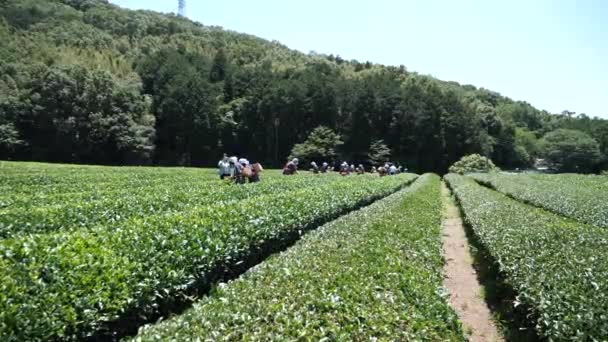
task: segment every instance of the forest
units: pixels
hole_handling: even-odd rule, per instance
[[[297,52],[279,43],[213,26],[207,26],[175,15],[122,9],[104,0],[1,0],[0,8],[0,159],[112,165],[164,165],[207,166],[215,164],[224,152],[241,156],[271,166],[281,166],[293,152],[310,151],[304,144],[321,140],[329,153],[318,157],[372,164],[378,152],[416,172],[446,172],[448,167],[465,155],[477,153],[491,158],[499,167],[509,169],[530,167],[537,158],[546,159],[562,171],[599,172],[608,168],[608,120],[566,110],[560,113],[550,113],[484,88],[445,81],[409,70],[404,66],[386,66],[367,61],[347,60],[337,55]]]

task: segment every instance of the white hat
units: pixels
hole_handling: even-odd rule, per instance
[[[238,160],[239,163],[245,166],[249,165],[249,161],[247,159],[243,158],[242,158]]]
[[[234,156],[229,158],[229,162],[235,164],[237,163],[237,157]]]

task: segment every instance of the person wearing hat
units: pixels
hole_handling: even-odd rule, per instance
[[[224,153],[222,158],[218,163],[219,175],[221,180],[225,179],[226,177],[230,177],[230,165],[228,156]]]
[[[262,165],[258,162],[255,163],[251,165],[251,167],[252,172],[250,177],[249,178],[249,182],[251,183],[255,183],[260,181],[260,179],[259,175],[263,170],[263,169]]]
[[[397,167],[393,164],[391,164],[388,169],[388,174],[391,175],[396,175],[397,173]]]
[[[340,175],[344,176],[349,175],[350,171],[349,165],[348,165],[346,161],[344,161],[340,166]]]
[[[229,158],[229,161],[231,173],[231,178],[238,184],[242,184],[244,183],[244,179],[242,175],[243,169],[244,168],[242,164],[240,164],[236,156],[234,156]]]
[[[283,169],[283,174],[286,175],[293,175],[297,173],[297,169],[299,161],[298,158],[295,158],[293,159],[287,163]]]
[[[356,170],[358,175],[366,174],[365,173],[365,169],[363,165],[361,164],[359,164]]]
[[[254,176],[254,172],[253,168],[248,160],[244,158],[240,158],[242,159],[239,159],[239,164],[241,164],[243,168],[242,169],[242,183],[245,183],[246,178],[249,182],[253,182]],[[258,180],[259,182],[259,177]]]
[[[315,161],[312,161],[310,165],[311,165],[311,167],[310,171],[316,174],[320,173],[319,172],[319,168]]]
[[[320,170],[321,173],[326,173],[328,171],[329,165],[327,162],[323,162],[321,167]]]
[[[386,176],[388,171],[386,166],[380,166],[377,170],[380,177]]]

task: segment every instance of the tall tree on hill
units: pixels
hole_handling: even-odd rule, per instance
[[[306,120],[302,124],[308,127],[315,127],[319,125],[324,125],[330,127],[335,127],[337,119],[337,108],[335,83],[338,75],[335,69],[324,61],[318,62],[308,63],[300,78],[305,85],[306,89],[305,96],[307,97],[305,110],[307,111]]]
[[[575,130],[559,129],[545,135],[541,142],[544,156],[561,171],[566,172],[588,172],[592,170],[600,160],[601,156],[598,142],[583,132]]]
[[[345,149],[348,158],[357,161],[364,161],[367,159],[366,152],[373,138],[373,132],[370,119],[374,114],[375,110],[375,100],[376,94],[370,83],[366,80],[364,80],[357,92],[354,104],[354,108],[351,114],[349,127]]]
[[[382,139],[373,142],[370,146],[368,152],[368,159],[369,163],[375,166],[378,166],[385,162],[390,160],[391,153],[390,148],[386,145]]]
[[[482,139],[480,135],[481,129],[481,122],[472,111],[466,109],[458,98],[455,92],[449,89],[443,91],[441,107],[442,108],[441,123],[441,133],[443,136],[443,156],[441,170],[445,170],[464,155],[472,154],[482,150]]]
[[[343,143],[339,134],[324,126],[319,126],[312,131],[303,143],[294,145],[289,157],[289,159],[298,158],[302,161],[303,165],[306,165],[311,162],[314,161],[318,163],[327,161],[328,162],[335,161],[338,155],[338,149]]]
[[[592,119],[593,125],[591,130],[590,135],[599,143],[600,151],[602,155],[600,168],[603,170],[608,170],[608,121],[599,119]]]
[[[17,84],[10,73],[10,69],[1,69],[2,76],[0,76],[0,159],[8,159],[19,151],[19,149],[25,145],[25,141],[20,137],[20,133],[15,125],[17,116],[20,111],[21,102],[19,98],[20,94]]]
[[[211,82],[215,82],[224,81],[228,72],[228,62],[224,51],[221,47],[217,52],[213,60],[210,73],[210,78]]]
[[[145,155],[153,155],[155,162],[165,164],[212,164],[222,150],[277,165],[283,161],[295,144],[303,142],[315,127],[326,126],[342,136],[346,144],[340,149],[347,157],[366,161],[370,144],[381,139],[390,147],[394,159],[406,163],[412,170],[443,172],[450,163],[463,155],[476,152],[493,158],[502,167],[517,167],[528,162],[534,154],[517,133],[524,130],[537,137],[560,128],[581,130],[598,141],[604,160],[608,164],[608,121],[581,115],[553,115],[483,88],[444,81],[410,72],[403,67],[393,67],[312,53],[307,55],[287,48],[279,43],[214,27],[206,27],[182,17],[146,11],[130,11],[111,4],[105,0],[3,0],[0,4],[0,121],[2,157],[101,163],[146,163]],[[98,106],[98,99],[96,95],[111,106]]]
[[[402,88],[402,101],[400,105],[401,119],[395,133],[403,137],[400,142],[401,148],[400,154],[407,157],[406,162],[416,170],[436,170],[440,173],[445,163],[442,159],[444,158],[444,141],[441,130],[441,115],[442,111],[438,102],[441,96],[441,89],[431,81],[427,79],[408,78]]]
[[[140,162],[147,159],[153,148],[154,120],[148,113],[149,106],[137,87],[123,84],[104,71],[90,71],[78,66],[55,68],[48,68],[41,66],[33,70],[27,92],[21,94],[29,99],[27,106],[22,107],[15,123],[23,139],[28,142],[28,148],[21,153],[35,160],[44,159],[54,161],[92,163],[121,163]]]
[[[209,74],[210,62],[201,56],[193,55],[186,55],[176,51],[165,50],[158,53],[142,63],[139,68],[141,74],[145,75],[144,80],[144,89],[153,96],[153,106],[156,117],[157,142],[156,161],[162,164],[199,165],[203,164],[209,156],[215,154],[219,133],[216,129],[219,119],[217,115],[217,96],[221,90],[211,84],[209,80]]]

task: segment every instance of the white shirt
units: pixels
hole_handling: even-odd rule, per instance
[[[220,160],[218,164],[219,171],[219,175],[226,175],[230,174],[230,166],[229,162],[222,160]]]

